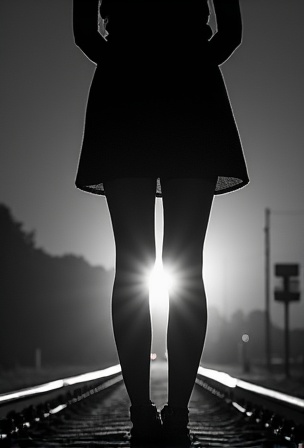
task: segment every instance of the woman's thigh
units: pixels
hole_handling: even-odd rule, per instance
[[[122,178],[105,182],[105,193],[110,214],[116,247],[116,268],[120,267],[130,270],[143,271],[152,267],[155,261],[155,225],[154,221],[155,209],[155,201],[156,179],[148,178]]]
[[[202,262],[202,252],[207,228],[216,184],[217,177],[206,179],[194,179],[190,178],[180,179],[165,179],[161,180],[163,200],[164,220],[163,259],[164,265],[177,270],[182,269],[187,270],[191,267],[196,273],[201,272]]]

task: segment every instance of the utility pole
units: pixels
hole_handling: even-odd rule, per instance
[[[271,371],[271,351],[270,328],[270,209],[266,207],[265,212],[265,272],[265,326],[266,360],[266,365],[269,372]]]

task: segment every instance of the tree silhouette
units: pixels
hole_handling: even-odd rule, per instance
[[[100,267],[93,267],[82,258],[73,255],[53,256],[35,247],[35,232],[25,232],[21,223],[15,221],[8,207],[0,205],[0,330],[0,364],[7,366],[16,364],[33,365],[35,349],[41,348],[43,364],[94,364],[107,365],[117,361],[110,316],[110,301],[113,278],[113,272]]]

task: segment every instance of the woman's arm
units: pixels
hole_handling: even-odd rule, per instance
[[[106,51],[108,50],[107,43],[98,31],[98,8],[99,0],[73,0],[73,24],[74,42],[90,60],[96,64],[102,61]]]
[[[212,59],[219,65],[225,62],[242,42],[242,21],[239,0],[213,0],[214,7],[217,25],[217,32],[209,42],[209,46]]]

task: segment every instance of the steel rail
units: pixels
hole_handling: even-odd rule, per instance
[[[121,372],[121,368],[119,364],[102,370],[100,370],[61,379],[22,389],[11,392],[0,394],[0,405],[17,400],[32,397],[39,394],[43,394],[67,387],[98,380],[102,378],[106,378]]]
[[[304,399],[261,386],[244,380],[233,377],[226,373],[216,370],[199,367],[196,383],[212,393],[223,398],[230,402],[234,407],[248,418],[259,423],[264,423],[265,427],[272,428],[275,434],[284,436],[287,441],[295,440],[300,445],[304,444]]]
[[[0,444],[4,441],[11,435],[22,431],[29,428],[34,424],[39,422],[92,395],[99,392],[110,388],[117,383],[122,381],[121,368],[119,364],[100,370],[65,378],[18,390],[6,393],[0,394]]]
[[[0,444],[15,434],[20,434],[32,426],[63,410],[76,404],[80,401],[104,390],[112,390],[112,386],[122,381],[121,368],[117,365],[110,368],[58,380],[33,387],[0,395],[0,409],[7,411],[11,405],[11,410],[4,419],[0,420]],[[304,400],[300,398],[269,389],[231,376],[226,373],[199,367],[196,383],[207,391],[222,399],[242,414],[246,420],[255,423],[263,424],[265,428],[269,428],[273,434],[282,437],[288,442],[294,442],[298,448],[304,440]]]

